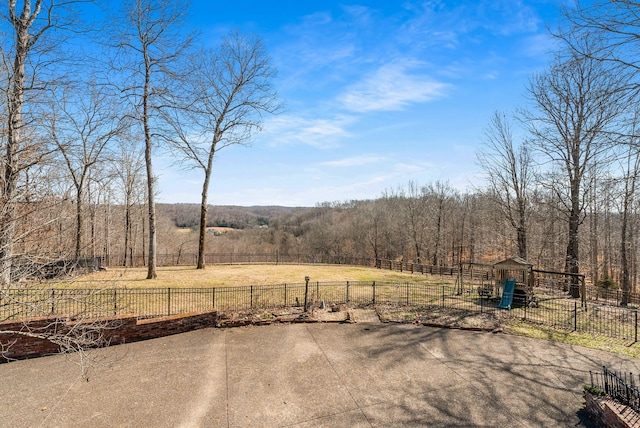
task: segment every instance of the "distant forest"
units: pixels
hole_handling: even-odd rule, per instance
[[[311,208],[210,206],[207,198],[217,149],[250,143],[266,117],[283,111],[273,80],[277,70],[259,36],[229,32],[216,47],[204,50],[203,39],[185,33],[181,23],[188,11],[186,2],[116,1],[102,22],[83,22],[82,1],[8,2],[2,10],[1,106],[5,119],[0,126],[0,291],[13,287],[28,264],[98,256],[126,267],[145,259],[148,280],[156,277],[157,254],[198,253],[198,268],[204,268],[205,252],[267,252],[389,259],[448,266],[463,263],[491,263],[512,256],[524,257],[539,268],[587,275],[591,282],[622,288],[624,294],[638,288],[640,225],[640,30],[636,2],[599,0],[564,10],[563,27],[549,34],[554,48],[546,68],[532,74],[524,89],[523,106],[513,106],[514,113],[495,112],[476,141],[482,143],[475,154],[483,172],[479,187],[463,192],[446,182],[410,183],[397,189],[382,189],[379,199],[323,203]],[[155,160],[159,149],[170,152],[179,164],[202,172],[202,204],[159,204]],[[207,226],[229,228],[221,236],[207,232]],[[428,159],[430,153],[416,149],[416,155]],[[106,23],[112,31],[99,30]]]
[[[437,182],[422,186],[410,182],[406,187],[383,193],[379,199],[318,204],[314,207],[241,206],[209,206],[207,225],[233,229],[219,236],[210,235],[206,245],[206,253],[269,253],[338,256],[374,259],[378,258],[453,267],[459,263],[494,263],[503,259],[519,255],[518,231],[505,216],[498,197],[489,190],[463,194],[446,183]],[[140,263],[145,252],[146,205],[136,205],[130,208],[129,237],[125,248],[125,206],[102,204],[86,206],[87,223],[84,233],[82,256],[108,257],[112,264]],[[587,213],[579,237],[581,245],[580,262],[581,270],[592,283],[618,284],[621,276],[621,243],[622,217],[615,199],[609,199],[609,204],[600,204],[601,210]],[[540,269],[564,271],[567,237],[566,216],[560,199],[551,192],[533,193],[528,214],[527,259]],[[158,254],[193,254],[197,253],[199,204],[158,204]],[[60,250],[66,251],[66,257],[73,257],[74,216],[59,215],[60,205],[55,210],[50,212],[51,223],[46,232],[42,231],[38,236],[45,239],[26,240],[23,248],[25,253],[60,255]],[[638,217],[634,216],[630,224],[631,271],[630,276],[634,289],[638,278],[637,248],[640,243]],[[69,213],[73,212],[73,203],[62,204]],[[28,216],[42,216],[47,210],[38,210]]]
[[[210,206],[208,212],[207,227],[226,227],[234,229],[242,229],[260,226],[268,225],[270,220],[291,212],[295,210],[294,208],[267,206],[246,207],[234,206]],[[170,217],[177,228],[198,228],[200,220],[200,204],[181,204],[158,204],[158,209],[161,214]]]

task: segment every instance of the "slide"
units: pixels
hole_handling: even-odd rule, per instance
[[[515,286],[515,279],[509,279],[505,280],[501,300],[498,307],[502,309],[511,309],[511,304],[512,304]]]

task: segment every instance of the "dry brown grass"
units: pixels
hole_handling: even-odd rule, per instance
[[[368,282],[389,282],[431,284],[452,281],[451,277],[424,276],[419,274],[403,273],[372,268],[337,265],[212,265],[203,270],[198,270],[191,266],[167,267],[158,268],[158,279],[146,280],[147,268],[115,268],[76,278],[71,282],[57,283],[52,286],[73,287],[77,288],[106,287],[144,288],[155,287],[163,288],[167,287],[190,288],[232,286],[287,284],[304,283],[306,275],[314,283],[357,281]]]

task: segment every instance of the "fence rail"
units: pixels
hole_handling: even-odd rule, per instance
[[[386,270],[426,275],[438,275],[444,277],[457,278],[474,281],[489,281],[494,279],[493,265],[478,263],[465,263],[455,266],[446,266],[382,259],[373,259],[365,257],[359,257],[319,254],[283,254],[279,252],[267,253],[205,253],[205,263],[210,265],[224,264],[322,264],[373,267]],[[629,292],[625,297],[621,289],[608,289],[592,286],[586,286],[586,300],[602,301],[612,304],[618,304],[624,301],[632,305],[640,305],[640,292]],[[536,287],[545,288],[558,294],[567,294],[570,276],[575,274],[534,270]],[[134,267],[145,266],[146,261],[143,256],[126,257],[119,254],[113,254],[108,257],[101,257],[89,259],[82,259],[81,267],[88,267],[87,261],[100,260],[95,264],[109,267]],[[157,266],[194,266],[197,261],[197,255],[193,253],[178,253],[174,254],[157,254]]]
[[[0,295],[0,320],[16,320],[41,316],[59,316],[73,319],[105,317],[126,314],[134,314],[141,318],[146,318],[205,311],[222,311],[263,310],[301,306],[307,302],[310,307],[317,307],[322,300],[326,304],[346,304],[354,306],[375,305],[385,305],[415,312],[428,313],[433,310],[450,309],[467,314],[492,314],[556,328],[605,336],[632,342],[638,342],[638,310],[599,304],[581,305],[574,299],[551,297],[539,300],[535,308],[514,303],[514,307],[508,311],[497,308],[497,301],[482,297],[473,289],[461,289],[457,286],[404,283],[350,282],[334,283],[316,283],[288,284],[201,288],[140,288],[134,289],[118,288],[96,289],[12,289],[3,291]]]
[[[640,413],[640,391],[634,379],[636,377],[631,373],[618,373],[609,369],[603,365],[603,373],[598,373],[590,372],[591,382],[591,386],[599,388],[607,396],[619,402],[632,408],[635,412]],[[639,423],[640,420],[635,420],[634,423]]]

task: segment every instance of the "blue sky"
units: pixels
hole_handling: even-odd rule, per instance
[[[266,119],[263,132],[256,135],[250,147],[233,146],[218,152],[209,197],[210,205],[262,205],[313,206],[320,202],[372,199],[412,181],[422,185],[442,179],[462,191],[482,185],[481,171],[474,157],[487,122],[494,111],[511,111],[524,104],[525,87],[532,74],[545,68],[554,43],[546,28],[558,26],[561,1],[482,0],[478,1],[257,1],[217,2],[193,0],[190,22],[212,46],[232,28],[261,37],[279,74],[275,84],[285,108],[281,114]],[[159,158],[159,202],[199,202],[202,178],[199,172],[178,170]]]

